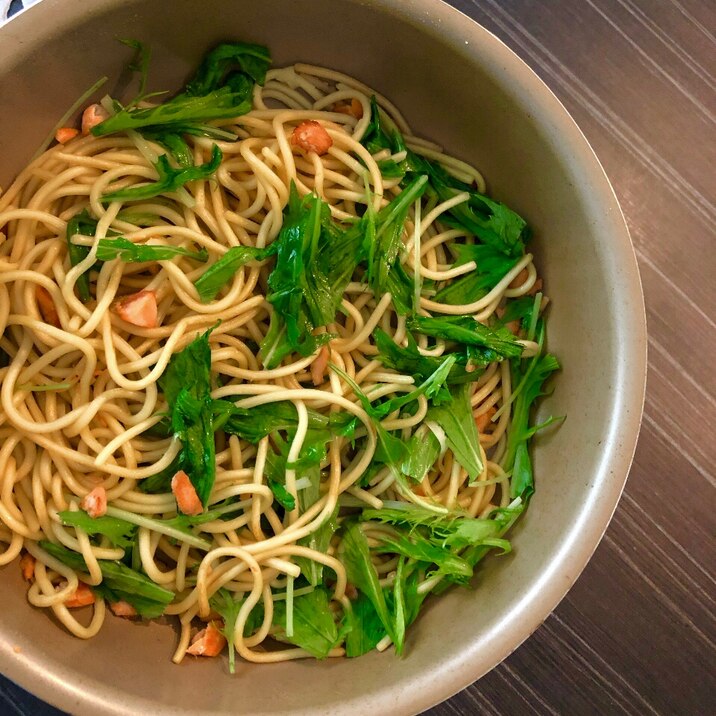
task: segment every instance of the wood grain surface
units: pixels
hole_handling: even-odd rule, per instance
[[[716,714],[715,520],[716,452],[716,140],[716,0],[450,0],[453,5],[496,34],[539,74],[571,112],[599,156],[621,202],[638,256],[646,300],[649,335],[649,374],[643,427],[627,487],[607,534],[577,584],[541,628],[501,665],[461,693],[426,713],[431,716],[540,714],[654,714],[696,716]],[[5,680],[0,683],[0,714],[59,714]]]

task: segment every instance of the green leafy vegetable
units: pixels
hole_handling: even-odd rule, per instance
[[[273,432],[278,430],[295,429],[299,423],[296,409],[292,402],[286,401],[261,405],[248,409],[238,407],[228,400],[216,400],[212,403],[215,417],[215,426],[221,429],[228,434],[236,435],[254,444]]]
[[[103,576],[102,586],[108,590],[103,592],[111,601],[123,600],[134,606],[140,616],[147,618],[155,618],[163,614],[166,607],[174,598],[174,593],[158,585],[147,577],[119,562],[104,560],[97,560]],[[45,541],[40,541],[38,545],[52,556],[66,564],[76,571],[87,571],[87,565],[81,555],[62,546]],[[93,587],[96,591],[99,587]]]
[[[345,644],[346,656],[351,657],[358,657],[374,649],[386,634],[386,629],[372,602],[364,593],[360,593],[355,601],[351,605],[351,610],[346,612],[346,623],[349,630],[346,637]]]
[[[529,236],[529,231],[526,223],[520,216],[503,204],[493,200],[454,178],[437,163],[426,160],[411,153],[415,172],[429,172],[431,186],[436,192],[441,202],[447,201],[460,192],[469,192],[469,200],[452,207],[440,220],[447,225],[465,229],[486,244],[508,256],[516,258],[524,254],[524,242]]]
[[[472,575],[473,571],[470,565],[457,554],[443,546],[435,544],[418,530],[403,534],[399,533],[394,536],[387,534],[380,534],[381,547],[375,548],[375,552],[396,553],[416,561],[436,565],[440,574],[451,576],[461,580],[469,579]]]
[[[379,171],[384,179],[401,178],[405,177],[405,171],[394,159],[385,159],[376,161]]]
[[[307,279],[309,290],[306,295],[308,309],[314,324],[318,326],[332,323],[343,299],[345,289],[362,257],[364,236],[368,219],[367,214],[360,220],[347,228],[338,225],[332,221],[327,207],[323,205],[321,219],[321,230],[317,249],[310,258],[313,264],[307,264],[310,268],[307,274]]]
[[[267,482],[276,498],[285,509],[292,510],[296,507],[295,498],[285,488],[286,469],[294,469],[296,480],[310,480],[310,486],[297,491],[300,507],[303,512],[320,498],[320,464],[325,460],[327,452],[327,443],[334,437],[330,429],[314,428],[307,429],[299,458],[294,462],[288,462],[289,444],[281,439],[278,434],[273,433],[273,442],[279,446],[279,454],[269,451],[266,457],[266,468]],[[330,537],[336,529],[335,514],[310,535],[302,540],[300,544],[308,544],[319,551],[326,551]],[[298,558],[297,562],[303,564],[311,576],[307,575],[311,584],[319,584],[322,566],[306,558]],[[294,432],[290,429],[289,436],[292,441]]]
[[[416,310],[415,301],[415,295],[413,279],[408,275],[402,265],[396,260],[388,272],[385,288],[391,295],[392,301],[396,311],[401,315],[407,315],[412,313]]]
[[[411,531],[418,529],[426,529],[429,537],[438,545],[459,550],[496,536],[501,528],[500,522],[490,518],[474,518],[460,511],[452,511],[445,513],[437,513],[422,507],[405,503],[399,507],[386,507],[380,510],[368,509],[363,510],[362,517],[367,520],[373,520],[407,528]]]
[[[348,383],[364,409],[368,414],[376,431],[377,441],[376,449],[373,460],[375,463],[384,464],[388,466],[398,482],[402,484],[403,480],[401,470],[401,466],[406,457],[406,445],[397,437],[389,433],[383,426],[379,420],[387,414],[387,409],[382,405],[377,407],[372,404],[370,399],[346,373],[332,364],[330,367]]]
[[[185,452],[183,447],[169,465],[159,472],[138,482],[137,487],[140,491],[149,494],[156,494],[170,491],[171,479],[179,470],[183,469],[185,462]]]
[[[452,401],[446,405],[434,406],[429,409],[427,419],[435,421],[445,432],[448,444],[459,464],[467,471],[470,482],[474,481],[481,473],[484,467],[479,444],[479,437],[472,411],[469,392],[465,385],[452,389]]]
[[[313,331],[316,326],[310,314],[309,305],[317,301],[310,296],[312,288],[307,267],[312,266],[318,250],[322,224],[322,215],[325,205],[313,193],[300,198],[293,183],[285,212],[283,225],[276,242],[276,266],[269,276],[267,300],[273,305],[270,329],[260,347],[265,366],[270,369],[276,367],[285,356],[294,351],[304,355],[309,355],[330,338],[329,334],[314,336]]]
[[[141,132],[146,138],[163,146],[180,167],[185,168],[194,166],[194,159],[192,150],[184,138],[179,132],[179,127],[174,132],[170,131],[154,129],[145,129]],[[217,139],[221,137],[217,136],[213,137]],[[216,131],[211,133],[216,135]]]
[[[140,41],[133,39],[119,39],[121,43],[135,50],[134,57],[127,67],[128,70],[139,74],[139,86],[138,95],[131,104],[134,105],[144,98],[146,93],[146,87],[148,78],[149,66],[151,59],[151,47]]]
[[[381,411],[387,415],[423,395],[429,399],[434,399],[439,398],[438,402],[444,402],[447,391],[445,387],[448,376],[458,358],[454,354],[450,354],[441,358],[440,363],[436,370],[417,387],[408,393],[400,395],[387,401],[380,406]]]
[[[374,419],[373,423],[376,429],[377,435],[377,447],[372,461],[376,464],[382,464],[388,466],[399,484],[403,487],[404,479],[401,471],[401,467],[406,458],[406,452],[407,448],[405,444],[399,437],[388,432],[378,421]]]
[[[177,134],[211,133],[212,127],[205,123],[212,120],[234,118],[246,113],[251,110],[251,101],[245,98],[245,92],[236,93],[229,87],[222,87],[203,96],[192,96],[182,95],[151,108],[125,108],[91,129],[94,136],[103,136],[127,130],[144,130],[149,127],[155,130],[160,127],[165,131]]]
[[[149,519],[156,522],[157,524],[184,530],[191,534],[190,528],[220,519],[231,512],[237,511],[241,509],[239,504],[228,499],[219,503],[215,503],[210,509],[197,515],[185,515],[180,513],[171,518],[160,520],[142,517],[141,519]],[[161,531],[161,527],[157,530]]]
[[[198,536],[189,528],[193,525],[213,519],[218,519],[222,513],[206,513],[196,516],[179,515],[173,518],[164,520],[151,517],[144,514],[127,511],[109,504],[106,509],[107,516],[120,519],[130,523],[167,536],[173,539],[181,541],[208,552],[211,548],[211,542]]]
[[[123,237],[101,238],[97,245],[96,262],[105,262],[118,258],[126,262],[139,262],[168,260],[177,256],[185,256],[201,262],[207,261],[208,255],[205,249],[195,252],[182,247],[159,245],[136,244]],[[88,246],[77,244],[72,241],[73,237],[77,235],[86,236],[94,236],[96,231],[97,223],[89,214],[86,209],[72,217],[68,223],[66,237],[71,265],[76,265],[86,258],[90,250]],[[85,271],[78,279],[76,283],[79,297],[84,303],[90,299],[89,271]]]
[[[130,68],[141,73],[139,97],[91,130],[96,137],[128,130],[140,131],[146,138],[163,145],[182,169],[172,171],[167,160],[155,166],[161,180],[157,184],[168,181],[168,176],[183,171],[192,171],[182,179],[175,175],[170,185],[173,189],[164,188],[159,192],[175,190],[188,181],[210,175],[193,165],[192,153],[183,136],[187,134],[231,141],[236,140],[236,135],[209,122],[222,119],[232,119],[250,111],[252,90],[256,82],[263,84],[271,59],[268,50],[264,47],[247,43],[230,43],[219,45],[206,55],[182,93],[155,107],[141,108],[135,105],[144,97],[150,52],[141,42],[123,41],[138,51]],[[140,188],[145,192],[121,197],[126,200],[146,198],[157,194],[149,194],[151,185]]]
[[[210,598],[210,607],[221,615],[223,622],[223,626],[220,630],[226,639],[229,653],[229,673],[235,673],[235,651],[234,636],[236,621],[245,599],[241,598],[235,599],[229,590],[221,588]],[[252,610],[244,626],[244,636],[250,636],[263,620],[263,608],[259,602]]]
[[[495,322],[500,326],[504,326],[513,321],[519,321],[522,328],[526,330],[531,323],[535,301],[532,296],[523,296],[507,302],[503,315]]]
[[[501,538],[509,530],[526,508],[526,504],[520,498],[516,498],[507,508],[499,508],[493,511],[489,519],[494,522],[497,528],[496,538],[486,538],[483,543],[477,543],[466,548],[462,553],[463,558],[474,567],[490,550],[494,546],[502,549],[504,553],[510,551],[509,542]]]
[[[260,345],[260,356],[266,369],[272,369],[278,366],[284,358],[292,352],[293,348],[292,344],[288,341],[285,327],[280,316],[276,311],[272,311],[269,320],[269,328]],[[330,336],[326,335],[326,340],[330,340]]]
[[[404,222],[410,205],[419,198],[424,190],[424,183],[419,177],[378,212],[374,212],[370,204],[360,220],[345,230],[338,227],[331,221],[329,212],[324,214],[316,266],[311,271],[313,295],[312,316],[316,325],[325,325],[332,322],[343,298],[345,289],[358,265],[365,261],[368,266],[368,279],[377,294],[390,292],[396,309],[403,315],[413,311],[413,293],[412,282],[397,259],[402,240]]]
[[[359,594],[345,617],[349,630],[346,637],[346,654],[350,657],[359,656],[374,648],[387,633],[390,637],[399,656],[403,652],[406,629],[416,618],[424,597],[416,592],[419,581],[418,565],[403,552],[396,550],[396,542],[377,551],[396,551],[404,556],[399,559],[392,589],[380,587],[376,570],[371,561],[368,543],[358,523],[353,522],[346,528],[340,548],[342,560],[346,566],[349,581],[358,588]],[[461,564],[460,577],[473,573],[468,565],[450,552],[433,545],[423,535],[416,535],[414,542],[406,535],[400,535],[397,542],[408,552],[415,552],[424,562],[431,563],[434,556],[446,564]]]
[[[475,236],[483,243],[512,258],[520,257],[524,252],[524,243],[529,237],[529,228],[520,216],[503,204],[475,191],[472,187],[456,179],[437,162],[429,160],[406,148],[402,136],[386,115],[381,112],[373,97],[371,119],[362,140],[363,145],[373,154],[388,148],[393,154],[406,150],[406,159],[399,163],[389,160],[381,161],[381,170],[388,170],[387,176],[398,176],[403,172],[406,184],[415,175],[428,175],[430,188],[440,202],[447,201],[460,192],[468,192],[468,200],[453,207],[441,216],[440,221],[448,225],[464,229]]]
[[[209,344],[210,329],[178,353],[174,354],[159,382],[169,406],[172,430],[182,443],[182,467],[188,475],[202,503],[206,507],[215,479],[215,454],[212,398],[210,381],[211,355]]]
[[[249,409],[236,407],[231,401],[225,400],[211,400],[212,427],[214,431],[222,430],[228,434],[236,435],[254,444],[258,443],[261,439],[280,430],[295,431],[298,421],[296,409],[291,402],[285,401],[256,406]],[[323,444],[336,435],[350,437],[355,429],[356,417],[346,412],[337,412],[325,415],[308,408],[308,421],[309,433],[304,444],[310,446],[314,431],[320,431]],[[171,479],[178,470],[187,469],[186,445],[169,466],[160,472],[139,482],[138,486],[141,492],[154,493],[169,492]],[[175,374],[171,381],[177,380],[182,376]]]
[[[504,328],[491,328],[482,324],[468,316],[443,316],[433,317],[415,316],[407,320],[407,327],[411,330],[427,335],[457,342],[478,349],[474,354],[486,362],[491,362],[505,358],[515,358],[522,355],[523,347],[511,332]]]
[[[380,111],[375,94],[371,98],[371,118],[361,141],[371,154],[376,154],[382,150],[387,149],[394,153],[398,152],[401,148],[402,138],[395,127],[391,126],[387,126],[386,118]]]
[[[406,628],[406,609],[404,589],[404,583],[406,571],[406,560],[405,556],[401,556],[398,560],[398,562],[393,584],[392,598],[388,600],[388,604],[394,619],[394,640],[395,650],[397,655],[402,655],[404,648],[404,644]]]
[[[512,473],[511,486],[511,497],[519,497],[526,503],[534,491],[534,482],[531,461],[528,450],[528,442],[535,432],[560,418],[552,418],[537,426],[529,427],[530,409],[537,398],[546,394],[543,387],[549,376],[560,368],[559,362],[554,355],[541,353],[531,359],[512,363],[512,379],[517,396],[514,401],[511,420],[507,436],[507,449],[502,463],[505,470]],[[538,342],[541,347],[545,330],[542,325]]]
[[[433,398],[441,392],[446,381],[448,375],[456,360],[455,355],[449,355],[439,360],[436,369],[420,385],[410,392],[401,394],[384,402],[374,405],[371,400],[345,372],[333,365],[330,368],[346,381],[360,401],[364,409],[370,417],[379,420],[423,395],[429,398]]]
[[[223,627],[221,631],[227,641],[229,656],[229,673],[235,674],[235,657],[234,634],[236,621],[240,610],[243,603],[243,599],[234,599],[230,592],[222,588],[217,591],[210,599],[210,607],[221,615],[223,622]]]
[[[403,245],[402,238],[405,222],[409,208],[424,193],[428,180],[427,176],[416,176],[411,182],[407,184],[401,193],[385,207],[379,211],[375,219],[375,235],[367,236],[367,261],[368,267],[367,274],[368,282],[377,297],[388,290],[388,275],[398,256],[398,252]]]
[[[427,591],[422,594],[418,592],[422,571],[420,563],[412,561],[403,556],[399,560],[394,578],[392,590],[386,593],[386,600],[394,619],[396,635],[395,644],[397,654],[401,655],[404,650],[406,629],[417,617],[423,602],[428,593]]]
[[[74,266],[82,262],[89,255],[90,247],[80,246],[73,243],[72,239],[75,235],[94,236],[97,228],[97,222],[89,214],[87,210],[83,210],[70,219],[67,224],[66,235],[66,239],[70,264]],[[87,271],[77,278],[76,284],[79,297],[81,301],[86,302],[90,300],[91,296],[90,291],[89,272]]]
[[[297,478],[304,480],[308,478],[310,485],[298,491],[298,500],[301,513],[305,512],[321,498],[321,475],[320,464],[326,455],[326,444],[331,435],[326,436],[326,432],[322,430],[308,429],[302,449],[303,463],[297,467]],[[318,552],[327,553],[332,538],[337,529],[338,523],[338,506],[325,520],[321,526],[299,541],[300,544]],[[305,557],[296,557],[296,563],[301,568],[301,572],[311,585],[317,586],[323,582],[324,564]],[[305,464],[307,456],[313,459],[312,464]]]
[[[274,602],[274,637],[282,641],[286,641],[302,648],[318,659],[325,658],[338,643],[341,638],[332,613],[329,607],[329,598],[327,590],[322,587],[317,587],[308,593],[293,598],[293,632],[291,636],[286,635],[286,602],[282,600]]]
[[[422,573],[417,569],[417,565],[413,565],[413,570],[404,570],[403,576],[404,584],[402,589],[404,602],[405,602],[406,626],[408,626],[414,622],[417,617],[423,602],[428,594],[427,590],[421,593],[418,590]]]
[[[491,548],[500,548],[503,554],[511,550],[509,542],[502,538],[507,526],[517,518],[511,512],[507,522],[501,510],[494,511],[498,519],[486,519],[474,518],[459,512],[441,514],[413,505],[406,504],[400,507],[387,507],[380,510],[367,509],[361,514],[364,520],[392,524],[398,532],[394,535],[386,533],[380,535],[381,545],[375,549],[379,552],[397,553],[426,565],[436,565],[438,574],[446,576],[449,581],[464,583],[472,576],[476,560],[475,555],[481,556]]]
[[[358,522],[352,520],[344,526],[339,552],[340,558],[346,569],[348,581],[356,587],[371,603],[386,632],[392,639],[395,633],[393,622],[385,600],[384,594],[379,582],[378,574],[371,560],[368,542]]]
[[[208,254],[205,249],[195,252],[185,248],[165,245],[146,245],[136,244],[122,237],[107,239],[100,239],[97,248],[97,260],[105,262],[118,258],[126,262],[139,262],[169,260],[177,256],[184,256],[205,263],[208,259]]]
[[[455,267],[473,261],[478,265],[475,270],[449,283],[435,294],[433,301],[454,305],[470,304],[480,299],[496,286],[516,264],[519,258],[507,256],[502,252],[489,245],[479,244],[472,245],[458,245],[454,247],[458,255]]]
[[[347,413],[333,413],[327,416],[308,409],[308,428],[305,434],[299,459],[292,463],[287,462],[288,445],[279,437],[277,430],[286,430],[291,438],[298,426],[298,414],[293,404],[289,402],[274,403],[247,409],[237,408],[227,401],[215,401],[213,405],[229,418],[219,418],[217,423],[225,432],[238,435],[254,443],[271,433],[273,442],[279,446],[279,454],[271,450],[267,453],[265,470],[268,484],[278,502],[288,511],[296,508],[296,499],[285,487],[285,473],[288,468],[296,470],[296,479],[310,478],[312,487],[299,491],[299,499],[303,511],[320,497],[320,463],[326,458],[326,444],[336,435],[351,435],[355,425],[355,418]],[[325,550],[329,544],[319,547],[325,539],[324,527],[329,528],[330,519],[326,524],[307,538],[314,548]],[[310,565],[314,573],[319,569],[312,560],[304,560]],[[335,524],[328,535],[328,540],[335,529]],[[318,584],[318,577],[310,583]]]
[[[377,357],[384,365],[400,373],[412,375],[417,382],[422,382],[437,370],[446,357],[424,356],[419,352],[416,342],[409,333],[407,337],[408,345],[404,347],[397,344],[381,329],[377,328],[373,334],[379,353]],[[446,380],[447,384],[458,384],[478,380],[481,374],[482,370],[467,371],[468,359],[467,353],[464,351],[448,355],[455,355],[455,362],[451,367]]]
[[[390,291],[396,305],[403,314],[412,309],[412,284],[397,260],[406,215],[411,203],[421,196],[427,180],[418,177],[376,215],[370,207],[359,221],[348,227],[341,227],[331,220],[329,207],[312,193],[300,198],[296,187],[292,185],[281,231],[273,245],[276,249],[276,265],[269,277],[267,299],[273,306],[269,329],[261,345],[261,352],[266,368],[274,368],[292,351],[307,356],[331,338],[331,334],[314,335],[314,329],[332,323],[343,298],[345,288],[359,263],[365,259],[368,266],[368,280],[376,294]]]
[[[215,427],[223,429],[226,433],[235,435],[255,444],[268,435],[279,430],[295,430],[298,425],[298,414],[292,402],[284,401],[259,405],[252,408],[241,408],[226,400],[216,400],[212,403],[215,419]],[[355,417],[345,412],[338,412],[325,415],[311,409],[307,409],[309,430],[328,430],[331,434],[347,436],[351,434],[355,426]]]
[[[455,355],[449,355],[441,360],[435,371],[420,385],[410,392],[401,394],[375,406],[370,400],[348,376],[341,371],[336,370],[351,386],[354,392],[361,402],[367,413],[376,421],[399,409],[423,395],[429,398],[433,398],[443,393],[443,386],[450,371],[455,361]]]
[[[422,481],[437,460],[440,454],[440,442],[431,430],[423,428],[417,430],[411,437],[407,445],[406,457],[401,467],[402,472],[418,482]]]
[[[327,553],[332,538],[337,529],[338,523],[338,508],[325,520],[321,526],[306,537],[299,540],[299,544],[319,552]],[[314,560],[303,557],[297,557],[296,562],[300,567],[303,575],[311,585],[318,586],[321,582],[323,577],[324,565]],[[320,496],[319,482],[320,472],[316,467],[307,473],[314,476],[311,488],[305,488],[299,492],[299,501],[301,508],[301,512],[304,512],[317,501]]]
[[[146,227],[162,225],[163,221],[159,215],[151,211],[135,211],[130,208],[119,211],[116,217],[117,220],[127,222],[142,227]]]
[[[268,478],[267,483],[273,493],[275,498],[286,510],[291,511],[295,509],[296,503],[294,496],[286,489],[285,485],[278,481],[271,478]]]
[[[157,181],[134,187],[130,187],[105,194],[100,198],[104,204],[114,201],[132,201],[145,200],[166,193],[176,191],[190,181],[207,179],[213,175],[220,165],[223,154],[217,145],[213,145],[211,158],[207,163],[197,166],[173,168],[170,164],[167,155],[161,155],[154,166],[159,178]]]
[[[196,72],[186,85],[185,92],[191,96],[202,96],[227,85],[237,88],[240,75],[250,79],[251,83],[245,88],[246,98],[250,98],[250,93],[254,83],[263,85],[267,71],[271,64],[271,57],[267,48],[261,45],[237,42],[220,44],[205,55]]]
[[[204,304],[212,301],[224,285],[229,282],[240,268],[250,261],[262,261],[275,254],[278,247],[277,242],[266,248],[260,248],[241,246],[232,247],[217,261],[204,272],[195,283],[200,299]]]
[[[81,528],[90,535],[105,535],[115,547],[126,549],[132,546],[135,540],[137,528],[136,526],[124,520],[107,516],[92,518],[84,511],[71,511],[67,510],[58,513],[63,525]]]

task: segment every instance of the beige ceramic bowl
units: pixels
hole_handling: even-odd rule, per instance
[[[0,185],[7,185],[61,114],[99,75],[108,74],[113,85],[128,53],[115,37],[140,38],[154,49],[152,84],[157,88],[174,88],[206,49],[221,39],[244,39],[269,45],[277,66],[299,60],[333,67],[358,77],[393,99],[419,133],[444,144],[450,151],[475,163],[486,175],[491,192],[528,218],[535,231],[534,249],[552,300],[548,343],[564,364],[554,395],[542,403],[541,414],[567,414],[567,422],[536,441],[534,459],[538,485],[532,505],[514,533],[514,554],[488,560],[480,570],[475,590],[457,590],[431,602],[409,634],[406,658],[374,653],[358,659],[240,667],[232,678],[222,662],[189,660],[177,667],[169,661],[177,636],[169,625],[140,626],[110,618],[100,636],[89,643],[75,639],[54,624],[47,614],[28,607],[16,564],[2,570],[3,607],[0,613],[0,670],[19,684],[60,707],[77,714],[397,714],[417,712],[444,699],[484,674],[517,647],[549,614],[581,572],[607,526],[625,482],[639,428],[645,380],[645,326],[643,302],[634,254],[619,206],[596,157],[565,109],[530,69],[492,35],[438,0],[46,0],[0,29]]]

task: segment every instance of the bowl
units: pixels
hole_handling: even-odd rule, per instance
[[[234,677],[216,660],[191,661],[175,667],[169,659],[177,636],[170,627],[154,624],[141,626],[110,618],[100,636],[90,641],[76,640],[27,603],[16,563],[3,569],[4,595],[0,626],[0,670],[15,682],[73,714],[182,713],[314,714],[415,713],[451,696],[499,663],[539,626],[573,584],[599,542],[621,494],[637,438],[644,394],[646,338],[643,300],[634,254],[618,203],[597,158],[564,107],[530,69],[494,36],[455,10],[435,0],[207,0],[199,5],[192,0],[46,0],[0,29],[0,157],[0,185],[6,185],[28,159],[64,110],[100,75],[109,75],[112,89],[128,54],[115,38],[137,38],[150,43],[154,52],[151,83],[154,88],[176,87],[206,49],[222,39],[241,39],[269,45],[277,66],[300,60],[326,65],[354,75],[392,99],[418,132],[477,165],[485,173],[491,193],[525,216],[534,228],[534,251],[552,301],[548,343],[564,364],[553,395],[542,401],[540,414],[567,415],[566,423],[535,440],[534,460],[537,488],[532,505],[514,531],[513,555],[488,559],[478,572],[474,590],[459,589],[431,602],[409,633],[406,656],[372,653],[359,659],[241,666]]]

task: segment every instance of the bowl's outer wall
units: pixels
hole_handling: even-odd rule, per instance
[[[595,547],[615,507],[629,467],[640,420],[645,374],[644,312],[636,264],[621,213],[601,167],[566,111],[529,69],[492,35],[449,7],[433,1],[386,2],[337,2],[333,0],[173,0],[122,1],[47,0],[0,31],[0,185],[7,186],[64,109],[102,74],[108,74],[112,90],[129,53],[115,38],[132,36],[150,43],[154,53],[152,88],[176,87],[206,48],[223,39],[240,39],[269,44],[277,65],[300,61],[327,65],[356,76],[391,98],[408,118],[416,133],[438,141],[484,170],[492,194],[526,216],[536,232],[533,247],[551,299],[548,343],[564,364],[554,395],[544,400],[539,413],[568,415],[563,426],[536,440],[534,454],[538,488],[529,511],[514,533],[514,555],[485,562],[475,591],[457,590],[431,604],[410,633],[406,658],[374,654],[353,661],[300,662],[258,667],[242,664],[236,677],[227,676],[225,665],[212,660],[189,660],[177,667],[169,661],[177,636],[168,626],[137,626],[109,618],[100,637],[86,643],[69,636],[47,616],[27,606],[16,566],[5,568],[0,654],[1,670],[30,690],[72,712],[82,714],[156,713],[406,713],[419,711],[449,696],[494,666],[537,627],[573,583]]]

